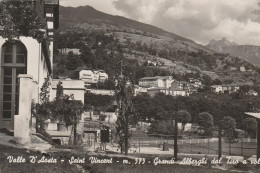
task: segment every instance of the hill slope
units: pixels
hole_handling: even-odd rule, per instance
[[[61,27],[66,30],[69,28],[90,29],[101,30],[119,32],[130,33],[134,35],[138,35],[142,34],[144,36],[152,37],[156,38],[148,41],[158,46],[165,46],[169,48],[174,48],[177,50],[181,49],[182,50],[196,51],[201,49],[207,51],[211,51],[209,49],[201,45],[197,44],[193,41],[188,39],[166,31],[154,26],[135,21],[124,17],[111,15],[96,10],[90,6],[82,6],[77,8],[69,7],[60,7],[60,15],[61,13],[60,19]],[[163,45],[162,40],[167,42]]]
[[[225,83],[248,84],[254,84],[260,82],[257,76],[259,75],[259,70],[252,65],[236,57],[226,54],[217,53],[217,52],[205,46],[200,45],[191,40],[163,30],[157,27],[139,22],[123,17],[110,15],[96,10],[89,6],[73,8],[71,7],[60,7],[60,30],[56,39],[58,46],[60,48],[68,47],[69,44],[72,47],[77,47],[77,43],[83,43],[89,47],[94,55],[97,50],[97,45],[104,42],[102,50],[109,52],[112,44],[115,40],[120,43],[124,54],[126,58],[137,61],[141,69],[143,68],[145,63],[149,60],[160,62],[160,66],[154,67],[150,70],[154,71],[157,69],[167,71],[173,74],[181,76],[192,73],[202,76],[208,76],[214,79],[220,79]],[[78,63],[80,69],[87,67],[97,68],[104,67],[109,68],[102,64],[98,66]],[[240,66],[245,66],[248,71],[245,73],[233,69],[239,69]],[[152,73],[143,72],[139,77],[152,75]],[[98,56],[94,56],[97,58],[92,60],[94,61],[103,62],[98,60]],[[63,41],[57,41],[57,40],[63,37]],[[111,39],[112,37],[116,39]]]

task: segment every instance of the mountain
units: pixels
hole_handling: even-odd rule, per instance
[[[106,31],[108,30],[116,32],[118,37],[122,39],[125,35],[124,33],[132,34],[136,37],[142,35],[143,38],[142,41],[148,45],[152,43],[160,48],[165,47],[170,48],[174,48],[177,50],[182,50],[195,51],[202,50],[206,51],[211,52],[211,50],[204,46],[200,45],[189,39],[180,36],[170,32],[164,31],[163,29],[150,25],[135,21],[124,17],[111,15],[98,11],[90,6],[81,6],[76,8],[70,7],[64,7],[60,6],[60,21],[62,29],[65,30],[73,28],[95,30],[101,30]],[[157,39],[150,39],[143,36],[153,37]],[[133,42],[134,41],[141,38],[136,38],[132,37]]]
[[[230,41],[225,38],[224,38],[220,40],[212,40],[208,43],[207,47],[221,53],[228,53],[234,56],[236,56],[259,67],[260,67],[260,46],[248,45],[240,45],[236,43]]]
[[[58,71],[57,75],[70,74],[74,74],[78,73],[72,69],[97,68],[109,71],[109,67],[104,63],[106,58],[113,47],[115,42],[119,43],[125,57],[133,62],[133,69],[139,70],[137,80],[141,77],[159,75],[171,74],[175,77],[184,80],[183,76],[187,76],[187,73],[191,77],[197,76],[202,77],[207,76],[213,80],[218,79],[227,84],[233,83],[238,84],[260,84],[260,70],[249,63],[235,56],[218,52],[226,47],[232,47],[238,44],[230,42],[226,39],[222,39],[220,46],[216,46],[216,50],[211,49],[211,47],[205,46],[198,44],[192,40],[164,30],[160,28],[119,16],[110,15],[99,11],[90,6],[72,7],[64,7],[60,6],[60,28],[55,35],[54,42],[57,43],[57,48],[81,48],[82,43],[90,49],[92,53],[88,52],[91,58],[80,61],[77,58],[69,59],[75,61],[67,63],[67,69],[64,71],[62,64],[66,63],[66,59],[54,65],[60,67]],[[147,64],[148,60],[161,65],[150,68]],[[243,65],[247,70],[245,73],[238,70]],[[212,47],[218,44],[218,41],[214,40],[211,43]],[[97,52],[100,45],[102,46],[102,52]]]

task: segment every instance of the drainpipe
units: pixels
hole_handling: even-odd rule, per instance
[[[39,52],[38,65],[38,93],[40,93],[40,85],[39,87],[40,83],[40,62],[42,58],[41,48],[41,44],[43,43],[39,43]],[[40,100],[40,99],[38,94],[38,104]]]

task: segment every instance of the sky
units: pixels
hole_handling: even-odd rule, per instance
[[[224,37],[229,40],[241,44],[248,44],[260,46],[260,0],[60,0],[60,5],[65,6],[71,6],[73,7],[89,5],[102,12],[114,15],[122,16],[145,23],[153,25],[176,34],[193,40],[201,44],[207,44],[212,39],[220,40]]]

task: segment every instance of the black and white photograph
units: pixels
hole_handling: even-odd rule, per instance
[[[246,172],[255,173],[260,172],[260,0],[0,0],[0,173],[156,173],[240,173]]]

